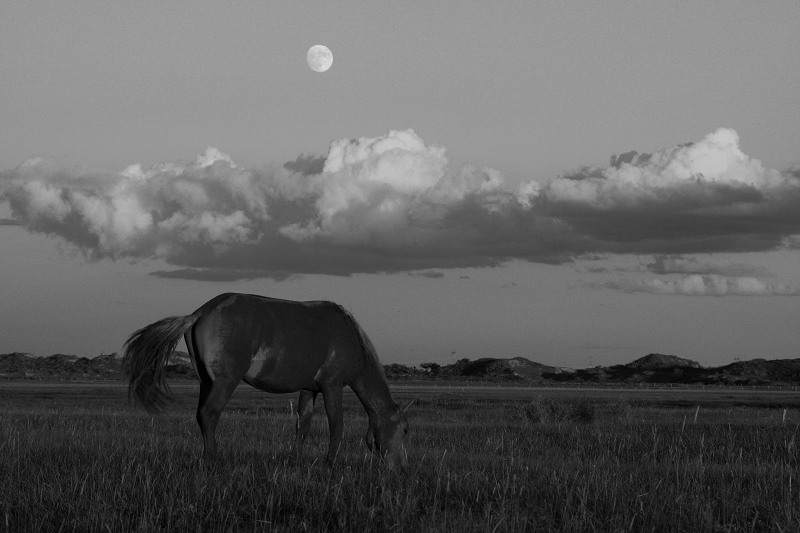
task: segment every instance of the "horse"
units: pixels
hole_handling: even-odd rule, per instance
[[[342,395],[345,384],[353,390],[368,415],[367,445],[389,468],[408,465],[404,441],[410,427],[404,413],[414,400],[401,407],[392,400],[387,380],[373,344],[351,314],[340,305],[327,301],[299,302],[247,294],[225,293],[210,300],[190,315],[164,318],[132,333],[123,346],[123,362],[129,378],[129,396],[150,413],[160,413],[173,398],[165,377],[165,364],[183,335],[195,371],[201,384],[196,419],[203,437],[205,460],[213,460],[218,452],[215,433],[220,414],[240,381],[269,393],[288,393],[300,391],[294,444],[290,460],[294,465],[300,462],[317,395],[322,392],[330,433],[327,463],[333,467],[340,449],[343,429]]]

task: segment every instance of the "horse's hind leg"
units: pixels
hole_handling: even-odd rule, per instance
[[[296,436],[291,459],[291,464],[299,464],[300,462],[305,441],[311,426],[312,417],[317,393],[306,390],[301,390],[298,402],[297,420],[296,429]]]
[[[204,440],[204,455],[207,460],[213,460],[217,452],[215,433],[218,421],[221,413],[239,382],[221,377],[213,382],[209,376],[207,379],[201,379],[200,393],[196,417]]]

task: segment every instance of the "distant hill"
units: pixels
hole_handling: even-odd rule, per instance
[[[656,353],[652,353],[635,360],[625,365],[627,367],[632,369],[644,371],[647,370],[659,370],[667,368],[684,367],[701,368],[701,365],[695,361],[678,357],[673,355],[665,355]]]
[[[767,360],[757,359],[736,362],[718,367],[704,367],[695,361],[675,356],[652,353],[623,365],[604,366],[582,369],[573,369],[546,365],[520,357],[508,359],[498,358],[462,359],[450,365],[423,363],[419,368],[396,364],[383,365],[389,381],[474,381],[511,382],[535,384],[562,383],[633,384],[641,383],[660,384],[672,383],[689,384],[759,385],[778,384],[800,384],[800,359]],[[75,380],[125,380],[121,357],[115,353],[89,358],[63,354],[40,357],[28,353],[15,352],[0,355],[0,379]],[[188,353],[176,351],[171,356],[166,369],[168,378],[196,380]]]
[[[558,367],[549,366],[520,357],[510,359],[484,358],[473,361],[463,359],[453,364],[443,367],[439,372],[438,376],[453,376],[477,379],[525,381],[539,381],[545,373],[556,374],[561,374],[564,370]]]
[[[103,354],[94,358],[79,357],[74,355],[56,354],[46,357],[40,357],[26,353],[14,352],[9,354],[0,354],[0,379],[76,380],[120,380],[125,378],[123,369],[121,356],[117,353]],[[196,379],[193,369],[187,353],[175,351],[171,356],[167,366],[167,377],[175,379]]]
[[[719,377],[720,381],[728,381],[735,379],[739,376],[748,376],[749,379],[761,382],[771,382],[800,383],[800,359],[784,359],[776,360],[754,359],[753,360],[741,361],[713,369]]]
[[[800,384],[800,359],[766,361],[761,359],[734,363],[720,367],[704,367],[695,361],[670,355],[652,353],[624,365],[604,366],[582,369],[574,369],[544,365],[521,357],[511,359],[483,358],[473,361],[463,359],[452,364],[443,366],[433,363],[425,363],[422,370],[396,364],[384,366],[390,380],[425,379],[436,380],[453,380],[510,381],[537,384],[558,383],[634,384],[641,383],[658,384],[677,383],[681,384],[734,385]]]

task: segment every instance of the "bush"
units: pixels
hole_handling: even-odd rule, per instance
[[[624,399],[619,399],[609,404],[611,417],[613,421],[627,421],[632,419],[633,413],[631,403]]]
[[[523,418],[532,423],[551,423],[572,421],[570,422],[591,423],[595,417],[595,406],[585,397],[581,398],[576,402],[571,403],[546,397],[541,395],[536,395],[532,400],[519,408]]]
[[[569,416],[568,420],[584,423],[590,423],[594,421],[595,415],[595,406],[586,397],[582,397],[575,403],[571,404],[571,407],[569,411]]]

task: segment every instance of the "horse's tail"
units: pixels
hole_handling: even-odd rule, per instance
[[[174,350],[181,337],[194,323],[198,317],[194,315],[165,318],[136,331],[128,338],[123,347],[123,365],[129,378],[129,402],[131,397],[151,414],[161,412],[173,399],[165,374],[165,365],[170,355]]]

